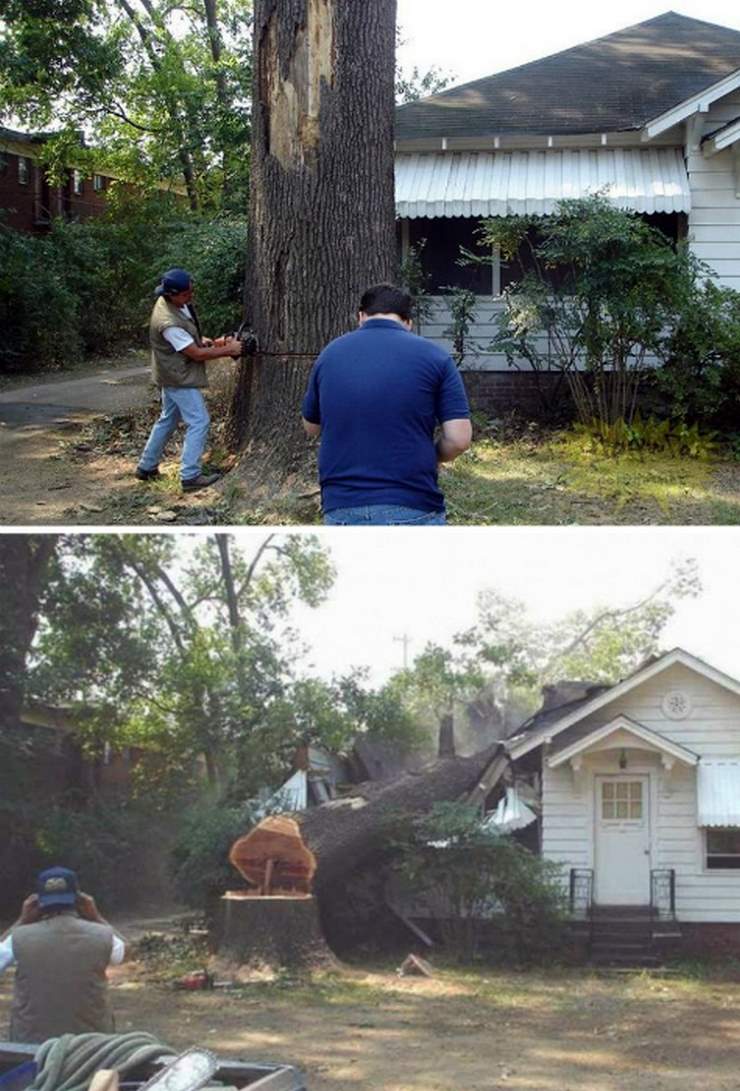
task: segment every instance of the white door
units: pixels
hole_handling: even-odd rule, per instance
[[[616,776],[596,776],[595,781],[595,882],[594,900],[597,904],[616,905],[642,905],[650,903],[650,872],[649,777],[623,774]]]

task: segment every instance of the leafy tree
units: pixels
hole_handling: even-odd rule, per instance
[[[389,683],[405,707],[427,724],[432,713],[440,718],[454,710],[458,717],[464,716],[468,703],[485,701],[492,712],[513,727],[536,708],[541,686],[566,678],[611,684],[626,676],[659,649],[661,635],[680,601],[697,596],[702,588],[694,560],[674,562],[667,576],[645,595],[623,606],[596,606],[591,609],[574,611],[547,624],[534,619],[527,612],[524,604],[490,588],[479,595],[477,623],[456,636],[448,649],[429,644],[408,670],[396,673]]]
[[[0,113],[16,116],[36,130],[52,123],[62,133],[49,146],[49,154],[58,164],[74,146],[76,161],[84,163],[77,130],[92,132],[99,149],[88,156],[88,162],[103,163],[122,177],[156,188],[163,180],[184,181],[192,209],[223,203],[233,208],[244,206],[247,171],[248,109],[251,75],[249,31],[251,6],[243,0],[194,0],[190,3],[141,0],[5,0],[0,21]]]

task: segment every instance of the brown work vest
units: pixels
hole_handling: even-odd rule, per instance
[[[189,319],[173,304],[162,295],[157,300],[153,308],[150,321],[150,338],[152,373],[154,381],[161,387],[198,388],[208,386],[205,362],[191,359],[182,352],[177,352],[164,336],[163,331],[168,328],[177,327],[189,333],[198,347],[203,343],[196,311],[192,304],[188,304],[193,318]]]
[[[78,1034],[90,1032],[110,1033],[114,1027],[107,994],[106,970],[112,953],[113,933],[109,926],[81,919],[70,912],[43,919],[36,923],[16,927],[11,935],[16,968],[14,991],[11,1013],[10,1037],[13,1042],[38,1042],[67,1033]]]

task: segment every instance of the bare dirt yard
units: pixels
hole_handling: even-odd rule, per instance
[[[586,971],[517,972],[438,970],[434,979],[399,978],[390,967],[357,966],[308,982],[288,980],[254,984],[232,991],[187,992],[174,990],[168,970],[133,961],[113,973],[112,990],[119,1032],[145,1028],[175,1048],[201,1043],[228,1057],[295,1064],[306,1072],[309,1091],[577,1091],[694,1091],[736,1091],[740,1086],[740,977],[722,980],[678,974],[662,977],[642,974],[602,976]],[[10,973],[0,980],[0,1008],[8,1009]]]

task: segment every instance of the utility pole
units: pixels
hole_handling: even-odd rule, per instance
[[[408,652],[411,641],[411,638],[405,633],[402,635],[393,637],[394,642],[402,644],[403,648],[403,669],[408,670]]]

